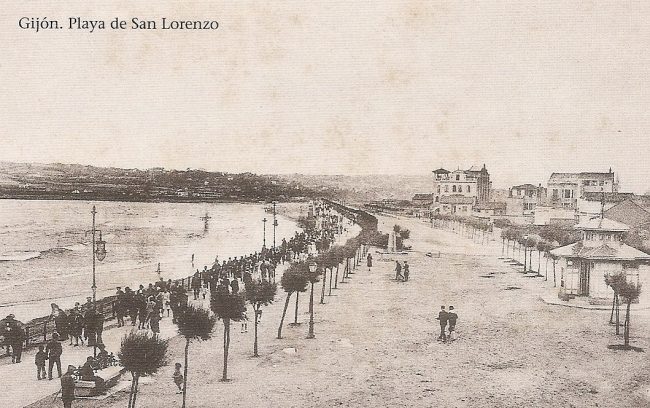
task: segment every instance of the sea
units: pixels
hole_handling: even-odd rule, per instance
[[[197,269],[212,265],[218,257],[220,261],[260,251],[265,237],[267,248],[273,245],[273,216],[269,211],[269,205],[240,203],[153,203],[23,200],[0,200],[0,317],[13,312],[20,319],[25,320],[49,314],[49,310],[39,310],[51,302],[67,307],[92,295],[92,207],[96,207],[96,229],[106,243],[105,260],[96,262],[97,298],[115,293],[116,287],[134,287],[156,281],[161,277],[166,280],[189,276]],[[276,244],[293,236],[298,229],[296,221],[301,214],[306,214],[306,204],[284,203],[277,206]]]

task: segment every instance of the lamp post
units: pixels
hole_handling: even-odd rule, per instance
[[[266,217],[262,220],[263,222],[263,249],[267,248],[266,247],[266,222],[268,221]]]
[[[276,207],[277,201],[274,201],[272,202],[273,206],[273,247],[275,250],[276,244],[276,228],[278,225],[278,223],[276,217]]]
[[[311,285],[310,298],[309,308],[310,312],[309,331],[307,338],[311,339],[315,338],[314,332],[313,307],[314,285],[315,276],[318,266],[313,260],[309,263],[310,281]]]
[[[96,230],[96,207],[93,205],[91,213],[92,215],[92,249],[93,253],[92,268],[92,291],[93,311],[97,313],[96,302],[96,291],[97,287],[96,282],[96,261],[104,261],[106,254],[105,241],[103,241],[101,230]],[[96,340],[93,349],[93,353],[96,358]],[[99,232],[99,239],[96,241],[96,233]]]

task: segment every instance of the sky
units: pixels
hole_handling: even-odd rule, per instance
[[[234,172],[332,174],[427,174],[439,167],[454,169],[486,164],[496,188],[523,183],[545,183],[552,171],[607,171],[610,167],[619,174],[622,190],[640,192],[650,190],[649,135],[650,127],[650,2],[562,1],[275,1],[113,1],[32,0],[5,4],[0,11],[0,161],[81,163],[101,166],[191,168]],[[67,17],[109,20],[115,18],[218,20],[218,31],[126,30],[68,31]],[[67,29],[36,32],[17,28],[21,16],[57,19]]]

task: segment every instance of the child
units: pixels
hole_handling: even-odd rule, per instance
[[[183,392],[183,387],[182,387],[184,379],[181,370],[182,365],[180,363],[176,363],[175,366],[175,370],[173,374],[173,378],[174,382],[178,388],[177,394],[182,394]]]
[[[47,354],[44,350],[44,346],[40,344],[38,351],[35,356],[35,364],[37,368],[37,380],[46,379],[46,373],[45,362],[47,358]]]
[[[208,290],[208,284],[206,283],[204,283],[201,288],[201,294],[203,299],[206,299],[206,297]]]
[[[246,311],[243,312],[243,317],[241,325],[241,333],[243,333],[247,332],[247,323],[248,319]]]

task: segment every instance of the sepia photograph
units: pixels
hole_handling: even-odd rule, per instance
[[[268,407],[650,408],[650,161],[650,3],[610,1],[394,0],[233,1],[203,0],[98,1],[34,0],[4,2],[0,17],[0,408]]]

